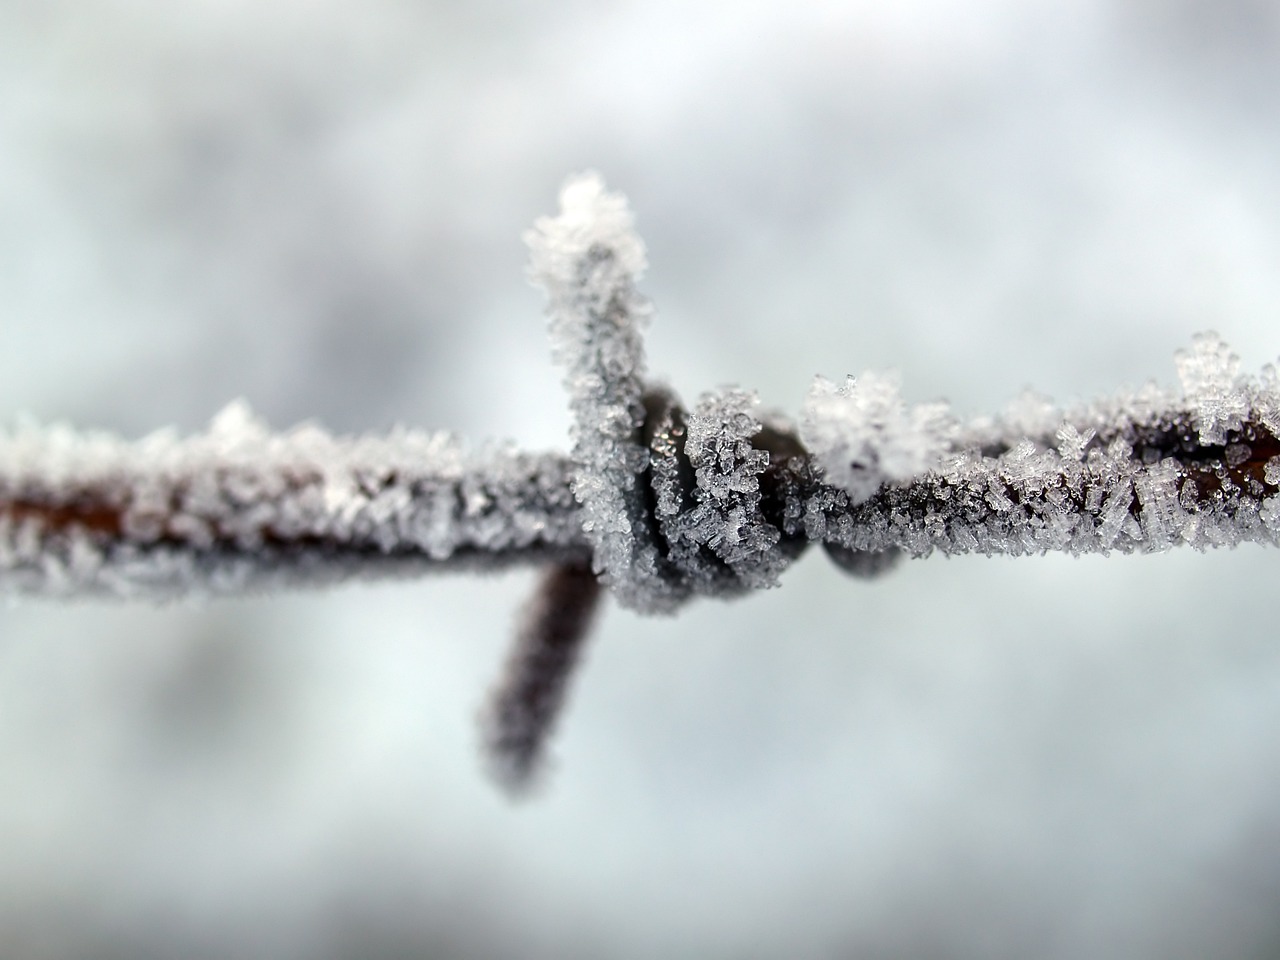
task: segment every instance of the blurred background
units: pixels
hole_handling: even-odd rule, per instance
[[[231,398],[244,397],[277,428],[313,417],[337,431],[383,431],[398,423],[563,449],[569,419],[519,238],[569,173],[593,166],[630,197],[651,254],[649,364],[689,398],[726,381],[758,388],[766,404],[796,412],[812,377],[897,367],[912,401],[948,397],[963,414],[993,413],[1028,385],[1066,402],[1173,375],[1172,355],[1198,329],[1217,328],[1253,370],[1280,354],[1280,8],[1267,0],[917,0],[837,3],[322,0],[0,0],[0,419],[24,412],[138,436],[167,424],[196,431]],[[438,579],[164,607],[16,600],[0,611],[0,955],[18,958],[274,957],[1189,957],[1280,955],[1280,650],[1271,598],[1280,554],[1249,547],[1208,554],[915,561],[871,585],[844,579],[817,550],[788,571],[782,589],[653,621],[607,606],[565,715],[549,785],[532,803],[509,804],[483,776],[473,718],[496,674],[533,574]]]

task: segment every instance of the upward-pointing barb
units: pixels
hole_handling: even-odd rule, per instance
[[[641,609],[672,608],[678,600],[659,572],[660,557],[649,533],[650,519],[644,477],[649,458],[639,436],[644,420],[644,357],[640,329],[651,309],[634,284],[646,266],[645,248],[633,229],[633,219],[624,196],[608,193],[600,176],[589,172],[571,179],[561,191],[559,216],[540,219],[525,236],[531,252],[530,278],[545,290],[554,358],[563,366],[573,419],[573,491],[583,510],[583,529],[593,549],[593,566],[623,604]]]

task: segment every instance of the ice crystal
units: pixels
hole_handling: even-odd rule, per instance
[[[892,374],[868,372],[857,378],[849,377],[841,387],[817,376],[806,399],[800,437],[817,462],[828,482],[845,490],[855,503],[868,499],[886,482],[906,482],[935,467],[954,434],[954,422],[945,403],[923,404],[908,408],[900,396],[898,377]]]
[[[1083,460],[1085,451],[1095,435],[1095,430],[1088,427],[1082,434],[1073,423],[1065,422],[1056,430],[1056,436],[1059,442],[1057,449],[1060,456],[1064,462],[1079,462]]]
[[[1280,456],[1273,456],[1267,462],[1264,469],[1264,479],[1267,484],[1274,486],[1280,486]]]
[[[1238,375],[1240,360],[1216,333],[1209,332],[1196,335],[1191,349],[1177,352],[1175,360],[1186,400],[1191,404],[1202,444],[1221,444],[1228,431],[1238,429],[1249,410],[1249,398]]]

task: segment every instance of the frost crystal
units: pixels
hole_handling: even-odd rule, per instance
[[[1206,332],[1195,336],[1190,350],[1178,352],[1174,357],[1186,400],[1193,406],[1195,420],[1202,445],[1223,443],[1227,431],[1238,429],[1249,411],[1249,399],[1238,376],[1240,360],[1216,333]]]
[[[1260,513],[1260,519],[1268,530],[1275,536],[1280,537],[1280,495],[1269,497],[1264,501]]]
[[[1266,464],[1264,470],[1264,481],[1268,484],[1274,486],[1280,486],[1280,456],[1274,456],[1269,459]]]
[[[854,504],[868,499],[887,482],[907,482],[935,467],[950,443],[956,427],[946,404],[934,403],[908,408],[900,397],[898,377],[891,374],[868,372],[857,378],[849,377],[840,388],[820,376],[815,379],[805,403],[800,437],[814,457],[828,482],[848,492]]]
[[[756,398],[739,390],[707,395],[685,422],[673,398],[650,393],[650,402],[663,407],[664,428],[649,424],[653,437],[647,445],[642,435],[646,422],[643,352],[639,332],[652,310],[634,286],[645,265],[644,247],[633,231],[630,213],[622,196],[607,193],[599,176],[588,174],[570,181],[561,194],[561,214],[539,221],[529,235],[532,279],[546,290],[555,358],[564,365],[574,418],[574,494],[583,506],[583,528],[594,549],[594,567],[622,603],[643,612],[669,612],[692,593],[728,593],[772,584],[786,561],[778,547],[783,534],[762,515],[760,477],[771,461],[770,454],[751,445],[762,425],[752,413]]]
[[[1083,459],[1085,450],[1095,435],[1095,431],[1091,428],[1085,430],[1083,434],[1072,424],[1064,422],[1056,433],[1059,443],[1057,448],[1062,460],[1070,462],[1078,462]]]
[[[1273,436],[1280,436],[1280,374],[1274,364],[1267,364],[1263,366],[1260,384],[1255,402],[1255,406],[1259,420]]]

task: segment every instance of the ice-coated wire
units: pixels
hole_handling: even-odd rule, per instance
[[[233,592],[437,570],[492,568],[518,563],[589,564],[620,602],[644,613],[669,613],[690,596],[731,596],[777,583],[780,572],[811,542],[822,542],[842,568],[861,576],[881,573],[898,557],[964,553],[1125,552],[1280,542],[1280,385],[1274,365],[1250,376],[1219,336],[1203,333],[1175,358],[1180,388],[1147,387],[1067,411],[1030,395],[999,416],[963,422],[943,404],[906,405],[892,376],[867,372],[838,386],[818,379],[806,400],[798,428],[759,416],[754,394],[734,388],[708,392],[688,411],[670,391],[646,386],[641,331],[653,311],[635,288],[646,257],[625,200],[590,173],[566,184],[558,216],[539,220],[529,235],[532,279],[546,291],[554,354],[563,367],[574,416],[572,453],[529,454],[498,445],[471,449],[452,436],[400,429],[382,437],[338,438],[311,424],[273,434],[240,403],[230,405],[204,433],[185,438],[164,431],[137,441],[21,422],[0,433],[0,591],[40,594],[148,596]]]
[[[472,452],[452,436],[400,429],[382,437],[338,438],[310,424],[273,434],[240,402],[220,412],[205,433],[181,439],[165,431],[132,443],[107,435],[22,424],[0,435],[0,585],[10,591],[64,595],[99,594],[161,598],[190,593],[226,594],[283,585],[318,585],[361,576],[407,575],[428,570],[490,568],[521,562],[587,558],[578,506],[568,486],[572,463],[559,454],[530,455],[498,446]]]
[[[557,216],[540,219],[528,234],[532,280],[545,291],[554,358],[562,367],[573,416],[571,453],[528,454],[497,444],[472,449],[450,435],[401,429],[381,437],[338,438],[311,424],[274,434],[241,403],[229,405],[204,433],[182,439],[165,430],[137,441],[22,422],[0,432],[0,591],[63,596],[221,594],[431,571],[493,569],[524,562],[547,567],[484,719],[486,757],[500,784],[515,794],[535,781],[602,588],[641,613],[671,613],[692,596],[729,597],[776,584],[785,567],[816,541],[842,570],[862,578],[883,575],[903,556],[1159,551],[1183,544],[1202,549],[1252,542],[1280,544],[1280,378],[1272,365],[1251,377],[1217,334],[1201,334],[1175,358],[1180,388],[1148,387],[1066,411],[1035,395],[1023,396],[999,416],[963,422],[943,403],[908,406],[893,375],[871,371],[838,385],[816,378],[797,426],[759,414],[756,394],[733,387],[707,392],[688,410],[671,390],[647,385],[641,333],[653,310],[635,286],[647,262],[626,201],[591,173],[567,182]]]

